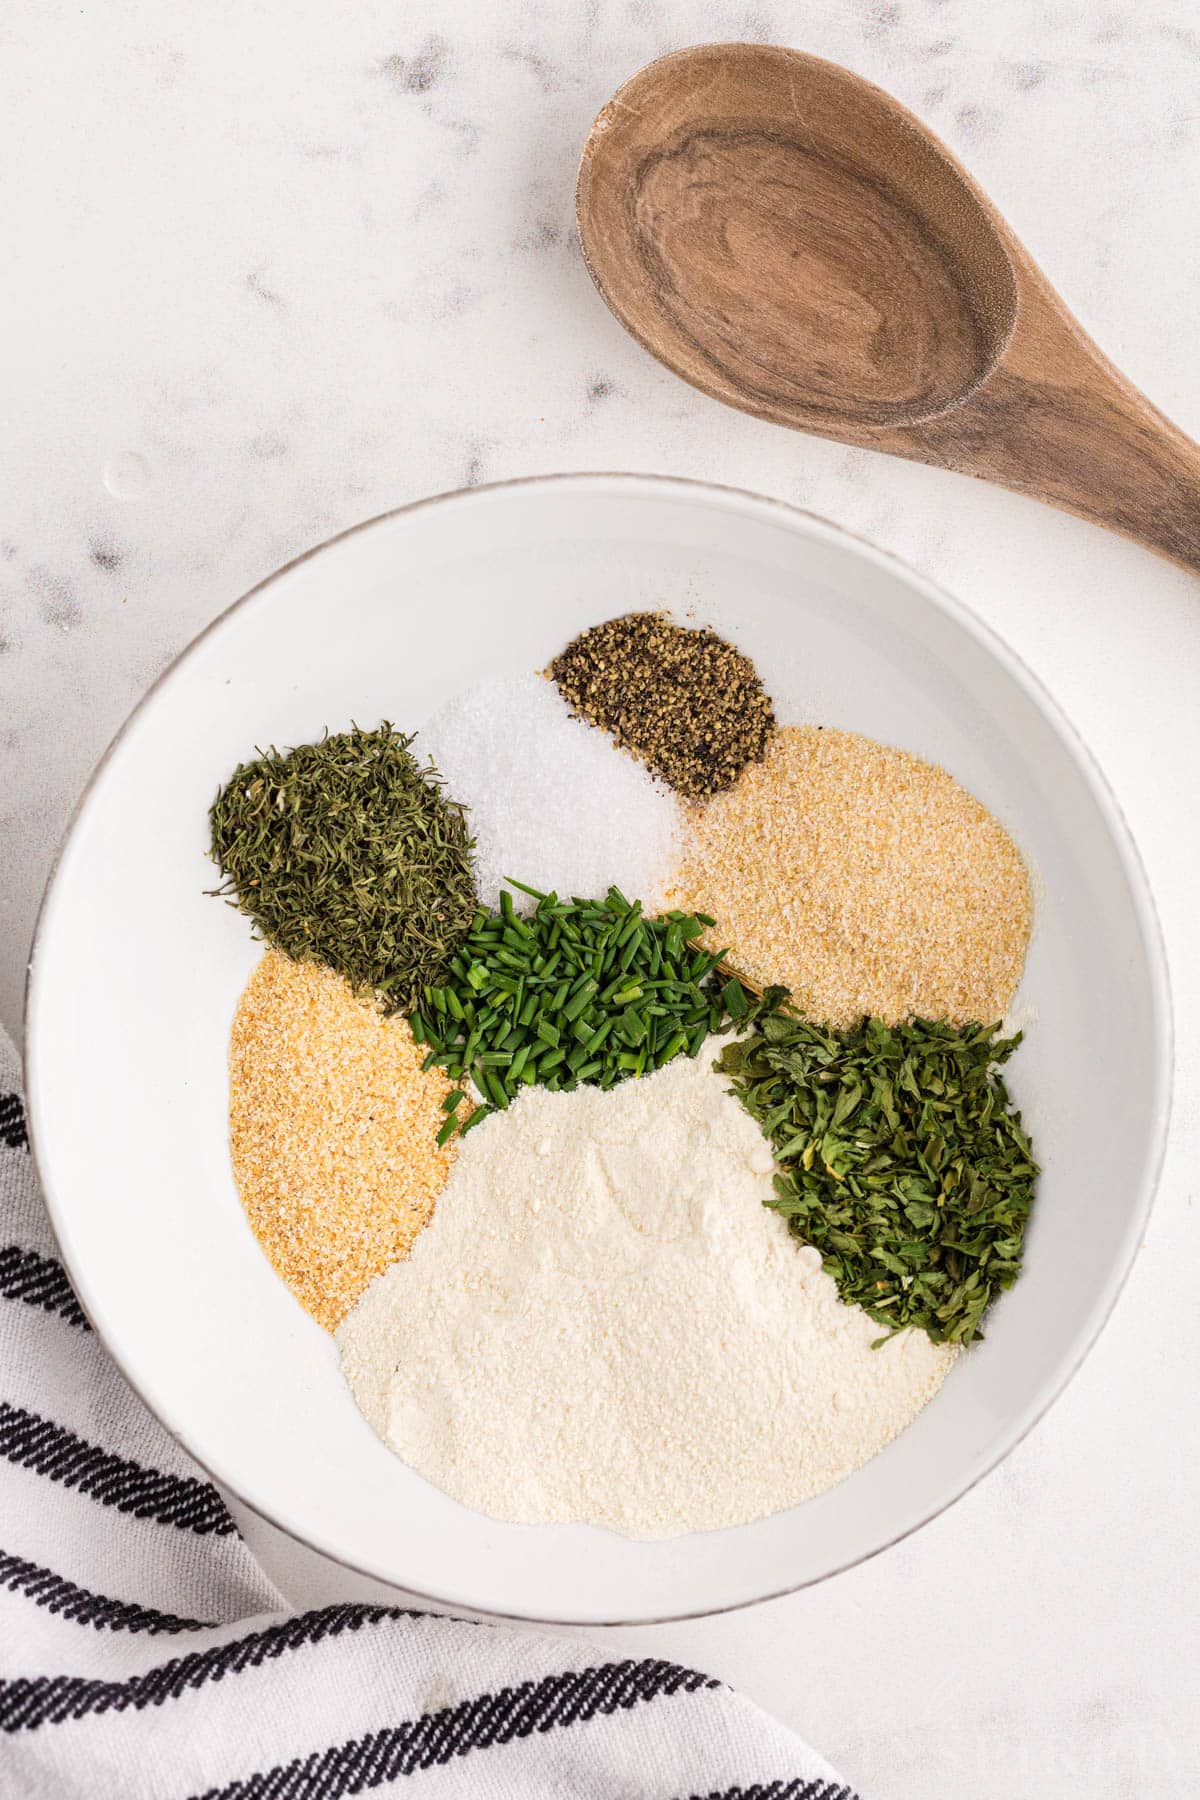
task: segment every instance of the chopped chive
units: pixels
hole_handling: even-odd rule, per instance
[[[596,989],[596,983],[589,977],[581,988],[563,1009],[563,1015],[566,1020],[573,1022],[590,1003]]]
[[[633,1008],[629,1008],[624,1014],[621,1021],[622,1029],[627,1041],[636,1046],[646,1037],[648,1030],[648,1022]]]
[[[744,1017],[747,1010],[747,1002],[744,989],[736,978],[730,978],[721,990],[721,999],[725,1010],[732,1019],[736,1020]]]
[[[643,933],[635,932],[628,937],[621,950],[618,960],[617,967],[622,974],[628,971],[638,954],[643,950],[644,942]]]
[[[541,1084],[555,1091],[569,1091],[583,1081],[607,1088],[661,1066],[684,1050],[697,1056],[707,1035],[734,1018],[745,1031],[758,1015],[758,1006],[739,984],[713,976],[718,956],[692,942],[708,921],[679,911],[652,918],[614,887],[602,901],[576,897],[566,901],[511,880],[507,885],[536,902],[522,917],[505,892],[495,913],[479,911],[445,981],[427,986],[421,1010],[412,1014],[414,1041],[430,1046],[425,1067],[442,1066],[461,1081],[469,1070],[483,1101],[476,1115],[502,1109],[523,1085]]]
[[[486,1066],[481,1070],[481,1074],[484,1090],[488,1097],[499,1111],[506,1109],[509,1103],[509,1097],[495,1070]]]

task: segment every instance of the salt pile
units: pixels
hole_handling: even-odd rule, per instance
[[[477,879],[481,903],[494,909],[505,877],[558,894],[600,897],[614,884],[629,898],[640,897],[650,911],[663,905],[665,884],[678,859],[680,818],[677,800],[636,762],[616,749],[607,735],[573,718],[552,683],[534,674],[481,684],[452,697],[421,729],[411,749],[419,759],[431,757],[447,783],[448,795],[469,807],[471,829],[476,839]]]

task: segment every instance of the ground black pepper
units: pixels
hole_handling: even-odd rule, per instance
[[[772,707],[751,661],[709,628],[684,628],[661,613],[639,612],[615,618],[581,633],[554,659],[547,672],[575,714],[611,733],[619,745],[640,759],[687,799],[704,799],[731,786],[747,764],[761,760],[775,723]]]

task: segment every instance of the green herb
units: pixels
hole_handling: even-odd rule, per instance
[[[733,1090],[763,1129],[779,1166],[771,1206],[785,1217],[793,1234],[818,1248],[843,1300],[857,1304],[891,1332],[918,1325],[936,1342],[968,1343],[978,1336],[981,1317],[993,1298],[1017,1278],[1038,1168],[999,1071],[1021,1039],[998,1039],[996,1027],[952,1027],[920,1020],[891,1029],[874,1018],[847,1032],[823,1029],[776,1009],[765,1012],[749,1035],[725,1047],[716,1067],[733,1079]]]
[[[225,878],[218,891],[250,917],[259,933],[295,959],[325,962],[346,977],[357,991],[373,993],[387,1011],[411,1007],[429,984],[442,981],[477,909],[470,839],[462,806],[446,798],[434,768],[421,768],[408,750],[412,739],[384,724],[373,733],[356,729],[281,754],[273,749],[237,769],[210,809],[211,851]]]
[[[484,1100],[464,1130],[489,1112],[506,1108],[520,1087],[535,1084],[559,1092],[587,1082],[605,1088],[656,1069],[684,1051],[696,1055],[706,1036],[734,1016],[749,1023],[759,1009],[736,980],[720,981],[713,973],[723,954],[698,950],[694,941],[709,922],[677,911],[652,919],[612,887],[603,902],[576,898],[566,901],[514,881],[510,885],[538,902],[527,918],[518,917],[506,889],[497,914],[478,910],[468,937],[452,961],[444,983],[428,985],[412,1024],[416,1039],[430,1046],[426,1067],[440,1066],[457,1082],[469,1074]]]

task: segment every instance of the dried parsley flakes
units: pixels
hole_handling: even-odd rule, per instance
[[[1017,1278],[1038,1166],[998,1070],[1021,1040],[997,1038],[997,1028],[916,1021],[890,1028],[875,1018],[845,1032],[823,1029],[779,1010],[766,1014],[750,1034],[725,1048],[717,1065],[770,1141],[778,1167],[771,1206],[787,1219],[792,1234],[818,1248],[844,1302],[855,1303],[891,1331],[918,1325],[936,1342],[970,1343],[991,1300]]]
[[[373,992],[387,1012],[411,1007],[428,984],[442,980],[477,911],[471,841],[463,807],[445,797],[435,769],[420,767],[408,748],[413,740],[384,723],[376,732],[356,729],[281,753],[273,749],[237,769],[210,809],[211,851],[225,878],[217,893],[231,895],[263,937],[297,960],[318,960],[341,972],[359,992]]]

